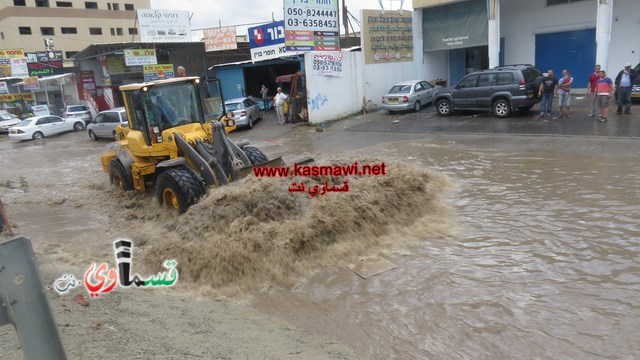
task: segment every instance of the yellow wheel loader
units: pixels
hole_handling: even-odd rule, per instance
[[[135,190],[145,191],[154,187],[157,199],[161,204],[182,214],[202,196],[208,188],[224,185],[249,174],[255,165],[268,166],[284,165],[280,157],[271,161],[258,149],[249,145],[247,141],[233,143],[226,134],[235,129],[235,124],[226,116],[219,80],[203,80],[198,77],[183,77],[150,82],[124,85],[120,87],[128,116],[128,127],[117,127],[116,132],[119,140],[108,146],[108,151],[101,156],[102,169],[108,174],[112,184],[126,191]]]

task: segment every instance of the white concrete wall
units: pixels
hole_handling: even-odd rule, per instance
[[[505,64],[524,63],[535,63],[535,38],[536,34],[592,29],[596,27],[597,2],[593,0],[562,5],[546,6],[546,0],[501,0],[501,37],[505,38]],[[610,0],[613,4],[612,37],[609,49],[609,74],[616,73],[624,67],[624,63],[630,62],[635,66],[640,60],[640,43],[637,39],[637,35],[640,31],[640,0]]]
[[[638,34],[640,34],[640,1],[636,0],[613,0],[612,36],[609,49],[609,68],[607,72],[613,79],[619,71],[623,69],[626,62],[630,62],[635,67],[640,61],[640,40],[638,40]]]
[[[402,81],[418,79],[421,80],[430,80],[440,77],[444,78],[444,75],[434,75],[433,68],[437,68],[440,72],[439,66],[432,66],[429,59],[423,51],[422,11],[412,11],[412,23],[414,42],[413,61],[407,62],[383,64],[372,64],[364,65],[364,91],[365,101],[380,107],[382,97],[394,84]],[[442,64],[446,67],[448,64]],[[362,19],[362,11],[360,14]]]
[[[363,78],[362,65],[363,61],[361,52],[342,52],[343,58],[343,77],[313,75],[313,53],[305,53],[305,63],[307,87],[309,122],[316,124],[325,121],[335,120],[361,111],[363,106],[363,97],[362,88]]]

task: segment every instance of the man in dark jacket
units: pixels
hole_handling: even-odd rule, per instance
[[[631,69],[631,64],[626,62],[624,70],[620,71],[616,78],[614,82],[617,94],[617,99],[618,105],[616,113],[621,115],[623,107],[626,115],[631,113],[631,98],[632,88],[637,75],[633,69]]]

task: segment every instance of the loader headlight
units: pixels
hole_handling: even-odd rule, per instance
[[[227,119],[227,126],[233,126],[235,125],[235,121],[231,119]]]

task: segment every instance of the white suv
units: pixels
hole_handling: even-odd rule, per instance
[[[82,105],[68,105],[65,112],[64,117],[71,118],[80,118],[84,120],[86,126],[91,122],[92,118],[91,114],[89,110],[86,106]]]
[[[105,138],[117,140],[116,128],[117,126],[128,127],[128,123],[126,111],[124,107],[120,107],[98,113],[95,118],[87,127],[88,134],[91,140],[96,141],[100,138]]]

